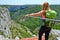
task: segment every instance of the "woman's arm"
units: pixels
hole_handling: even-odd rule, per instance
[[[40,12],[28,14],[24,16],[41,16],[42,15],[42,11],[40,11]]]

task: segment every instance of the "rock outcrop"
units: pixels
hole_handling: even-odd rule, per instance
[[[0,7],[0,32],[1,30],[0,34],[1,34],[4,33],[2,34],[6,37],[13,37],[11,36],[10,27],[10,17],[9,12],[7,8]],[[1,33],[1,32],[2,32],[2,33]]]

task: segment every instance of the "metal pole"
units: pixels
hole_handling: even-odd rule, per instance
[[[60,22],[60,20],[54,19],[45,18],[44,20],[55,21],[56,22]],[[44,18],[38,17],[28,16],[34,18],[38,18],[42,19]]]

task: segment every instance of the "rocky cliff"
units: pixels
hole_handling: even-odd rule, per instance
[[[6,37],[11,37],[10,26],[10,17],[9,12],[7,8],[0,7],[0,35],[4,35]]]

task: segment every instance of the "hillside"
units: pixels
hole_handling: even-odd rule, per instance
[[[26,17],[24,17],[25,14],[30,14],[30,13],[34,13],[40,11],[42,9],[40,5],[28,5],[28,6],[26,5],[25,6],[23,5],[23,6],[20,6],[22,8],[13,14],[11,17],[13,20],[18,21],[21,24],[25,25],[26,27],[28,27],[33,34],[35,34],[35,32],[38,32],[38,30],[37,29],[39,29],[41,23],[42,24],[41,22],[43,21],[41,19],[38,19],[38,18],[31,18],[31,17],[28,17],[26,18]],[[60,9],[59,9],[60,5],[51,5],[52,10],[56,10],[57,11],[57,16],[56,19],[59,19],[60,16],[59,11]],[[59,24],[56,25],[55,27],[52,27],[56,29],[60,29],[59,27]],[[58,26],[57,28],[56,26]],[[35,29],[35,28],[37,28]],[[33,30],[33,31],[32,31]],[[37,33],[36,34],[37,34]]]
[[[1,5],[1,7],[5,7],[9,10],[11,19],[11,28],[10,28],[12,33],[12,37],[15,38],[17,36],[19,36],[21,38],[32,37],[32,35],[36,35],[37,37],[39,29],[42,23],[42,20],[38,18],[26,17],[24,17],[24,15],[32,13],[39,12],[42,8],[42,6],[40,5],[19,5],[21,6],[17,5],[18,6],[14,5],[7,5],[9,6],[5,5],[6,6]],[[56,19],[60,19],[59,16],[60,18],[60,10],[59,12],[60,8],[60,5],[51,5],[51,7],[52,9],[57,11],[58,14],[57,15]],[[60,23],[56,22],[56,23],[53,28],[55,29],[59,29],[60,31],[60,26],[59,28],[60,24]]]
[[[40,27],[41,23],[42,25],[42,20],[41,19],[28,17],[27,18],[23,16],[26,14],[34,13],[40,11],[42,9],[40,5],[27,5],[29,6],[25,5],[27,6],[22,6],[20,10],[15,11],[17,12],[12,12],[15,14],[11,15],[11,18],[20,24],[25,26],[30,29],[30,30],[33,35],[35,35],[33,34],[38,35],[38,31]],[[59,5],[56,5],[58,6],[55,5],[51,6],[52,9],[57,11],[58,15],[57,14],[57,18],[58,20],[60,16],[59,11],[60,13],[59,9],[60,11],[59,7],[60,7]],[[60,26],[59,28],[60,24],[57,23],[53,28],[56,29],[60,29]],[[57,27],[56,28],[56,26],[57,26]],[[28,37],[28,36],[27,35],[27,37]]]

